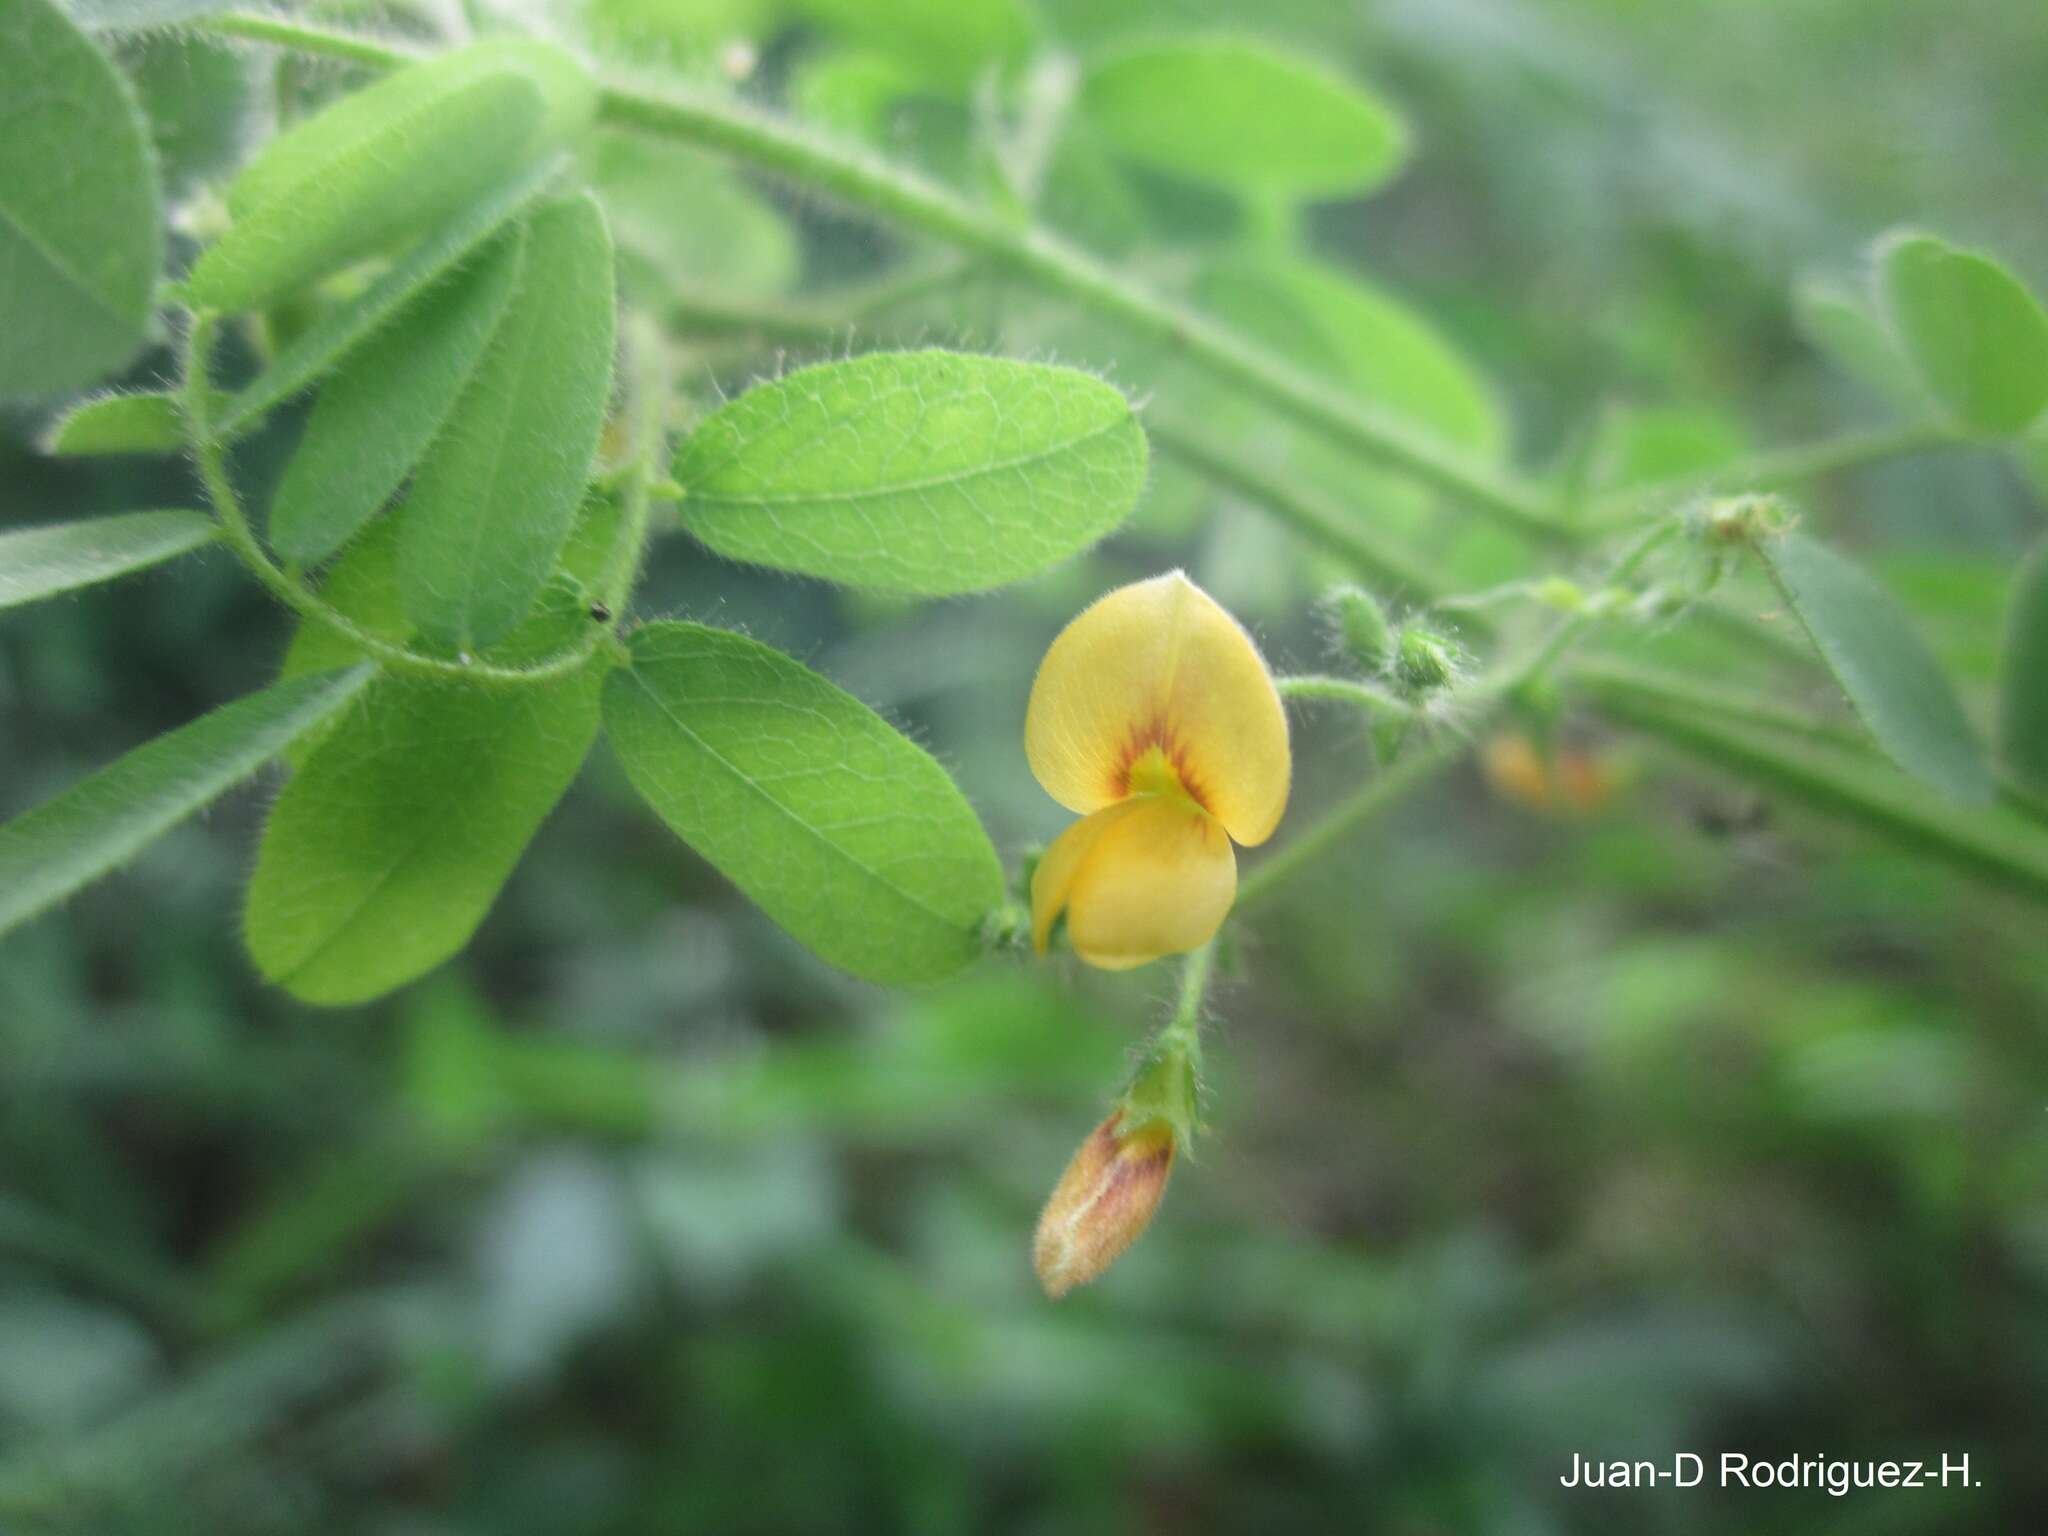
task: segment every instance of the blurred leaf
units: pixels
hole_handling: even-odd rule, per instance
[[[170,454],[182,451],[184,440],[181,408],[175,396],[163,393],[107,394],[82,401],[65,414],[51,430],[46,451],[55,456],[90,456],[136,454]]]
[[[729,166],[713,158],[673,144],[612,131],[597,137],[589,157],[590,174],[601,196],[619,253],[622,277],[650,305],[659,309],[679,286],[691,294],[757,298],[786,292],[794,283],[802,263],[797,238],[787,218]]]
[[[272,546],[288,560],[316,564],[344,545],[396,490],[442,428],[500,322],[520,274],[524,233],[513,231],[479,254],[470,268],[425,292],[345,360],[323,384],[304,432],[274,496],[268,531]]]
[[[919,91],[919,76],[892,55],[868,49],[840,48],[806,57],[792,76],[789,99],[799,116],[822,127],[880,145],[888,142],[890,114],[897,102]]]
[[[969,964],[981,951],[980,925],[1003,896],[1002,866],[972,809],[939,764],[857,700],[782,653],[742,636],[689,624],[660,622],[633,634],[633,665],[614,673],[605,686],[605,721],[614,749],[635,787],[675,833],[723,872],[776,921],[827,960],[869,980],[904,983],[937,981]]]
[[[128,860],[173,826],[264,765],[294,739],[350,703],[369,681],[369,668],[325,674],[280,683],[226,705],[139,748],[52,799],[0,826],[0,932],[5,932]]]
[[[107,1309],[83,1305],[55,1294],[9,1288],[0,1292],[0,1349],[11,1368],[0,1375],[0,1421],[49,1433],[84,1429],[134,1398],[161,1366],[158,1355],[147,1334],[131,1319]]]
[[[1758,544],[1758,553],[1849,698],[1884,750],[1903,768],[1953,798],[1970,802],[1990,799],[1995,785],[1979,744],[1947,678],[1892,595],[1864,571],[1822,545],[1796,532]]]
[[[1795,316],[1801,333],[1849,376],[1893,406],[1919,406],[1924,394],[1897,340],[1860,294],[1843,284],[1817,279],[1801,283],[1793,292]]]
[[[271,143],[228,188],[233,223],[196,263],[186,283],[196,305],[229,312],[259,307],[421,228],[434,225],[519,175],[536,157],[547,102],[533,76],[509,62],[481,63],[463,52],[406,67],[327,108]]]
[[[159,161],[167,196],[174,200],[200,183],[225,171],[239,155],[247,138],[251,116],[250,55],[220,39],[155,30],[122,39],[113,51],[135,85]]]
[[[2017,434],[2048,406],[2048,318],[2033,295],[1998,261],[1925,235],[1901,234],[1888,238],[1878,253],[1882,293],[1891,321],[1930,391],[1966,428],[1996,437]]]
[[[232,437],[274,406],[303,390],[374,334],[407,304],[426,291],[519,212],[560,174],[561,164],[551,161],[465,208],[425,238],[358,296],[326,311],[277,354],[259,376],[231,399],[212,424],[220,434]]]
[[[1739,459],[1749,446],[1740,425],[1720,412],[1698,407],[1620,408],[1609,410],[1601,421],[1595,455],[1594,481],[1604,489],[1618,489],[1695,475],[1722,467]]]
[[[140,345],[153,312],[154,291],[165,253],[155,162],[132,90],[116,69],[50,0],[0,0],[0,79],[10,83],[0,95],[0,339],[0,397],[50,393],[74,387],[114,370]]]
[[[1408,130],[1398,115],[1375,97],[1311,60],[1247,42],[1214,38],[1137,46],[1111,55],[1089,69],[1079,99],[1091,123],[1126,156],[1155,169],[1254,193],[1268,192],[1310,197],[1362,193],[1393,177],[1407,156]]]
[[[1361,398],[1394,412],[1451,443],[1497,458],[1506,447],[1507,429],[1488,384],[1426,318],[1397,298],[1358,277],[1307,259],[1259,253],[1226,258],[1205,268],[1195,289],[1201,305],[1220,319],[1320,375],[1344,383]]]
[[[494,690],[401,677],[382,678],[307,760],[271,807],[247,893],[244,937],[259,971],[304,1001],[332,1005],[367,1001],[414,979],[459,951],[480,923],[527,846],[580,767],[597,729],[598,668],[593,665],[551,684]]]
[[[685,488],[683,527],[721,555],[856,585],[927,595],[983,590],[1031,575],[1081,552],[1125,519],[1144,486],[1146,450],[1143,434],[1122,394],[1093,377],[1069,369],[933,350],[878,354],[802,370],[756,388],[702,422],[676,456],[675,475]]]
[[[916,72],[926,86],[963,93],[983,72],[1020,58],[1031,40],[1032,19],[1020,0],[799,0],[801,10],[826,29],[891,55]]]
[[[117,514],[73,523],[0,532],[0,609],[17,606],[122,576],[194,550],[214,540],[219,529],[204,513],[181,511],[150,511]]]
[[[611,245],[599,207],[588,194],[543,208],[531,218],[517,288],[482,360],[419,466],[401,514],[400,578],[407,610],[423,634],[458,651],[473,651],[509,633],[532,607],[574,522],[599,439],[610,393],[614,324],[614,277]]]
[[[2016,779],[2037,794],[2048,795],[2048,541],[2042,541],[2022,565],[2015,579],[2007,617],[2001,671],[1999,735],[2003,763]]]

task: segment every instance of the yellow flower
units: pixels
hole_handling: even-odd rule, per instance
[[[1053,798],[1082,817],[1048,848],[1032,879],[1033,938],[1040,953],[1062,911],[1076,952],[1094,966],[1120,970],[1201,946],[1218,931],[1237,891],[1234,842],[1253,847],[1270,837],[1286,806],[1291,765],[1286,714],[1270,676],[1248,634],[1213,600],[1178,571],[1112,591],[1083,612],[1056,638],[1038,670],[1027,712],[1024,743],[1033,774]]]
[[[1102,1121],[1077,1150],[1043,1210],[1034,1239],[1034,1267],[1045,1293],[1055,1301],[1073,1288],[1096,1279],[1142,1234],[1157,1210],[1172,1168],[1176,1147],[1175,1132],[1165,1120],[1155,1120],[1124,1130],[1125,1111],[1119,1108]]]

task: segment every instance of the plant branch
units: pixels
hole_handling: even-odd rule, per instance
[[[814,133],[782,118],[715,96],[608,85],[601,89],[599,117],[613,125],[717,150],[1008,269],[1143,336],[1170,346],[1278,411],[1368,459],[1436,488],[1527,536],[1557,543],[1572,538],[1538,490],[1508,478],[1361,402],[1349,400],[1192,310],[1152,294],[1066,242],[859,149]],[[395,66],[414,54],[327,29],[233,12],[195,20],[192,25],[214,32],[370,65]]]
[[[1596,533],[1633,522],[1649,511],[1674,506],[1696,496],[1714,493],[1782,487],[1896,459],[1967,444],[1968,439],[1943,421],[1927,420],[1879,428],[1850,431],[1804,444],[1758,454],[1709,471],[1665,479],[1610,494],[1595,504],[1588,526]]]
[[[1295,675],[1276,678],[1275,686],[1283,698],[1338,701],[1356,705],[1370,712],[1405,719],[1415,714],[1413,707],[1404,701],[1368,684],[1350,679],[1325,675]]]
[[[1905,847],[2048,901],[2048,833],[2020,812],[2003,806],[1971,808],[1948,801],[1909,779],[1868,752],[1811,735],[1804,737],[1705,712],[1697,699],[1679,700],[1610,675],[1594,681],[1600,706],[1609,717],[1702,759],[1713,768],[1739,770],[1824,812],[1857,823]]]

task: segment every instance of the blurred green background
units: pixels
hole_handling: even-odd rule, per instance
[[[1038,1297],[1026,1255],[1036,1209],[1166,1000],[1171,966],[1119,978],[994,960],[942,992],[895,996],[828,973],[656,826],[601,748],[462,959],[384,1006],[320,1014],[257,985],[236,934],[264,787],[247,789],[0,949],[0,1530],[99,1533],[1175,1532],[1179,1531],[2017,1533],[2048,1528],[2048,932],[2042,914],[1574,717],[1625,786],[1597,815],[1561,819],[1504,802],[1466,767],[1242,925],[1214,1001],[1212,1134],[1180,1170],[1155,1229],[1103,1282],[1055,1307]],[[1880,419],[1882,398],[1831,367],[1799,327],[1802,282],[1856,279],[1870,238],[1901,221],[1995,249],[2039,289],[2048,277],[2048,17],[2037,0],[1367,0],[1363,3],[1043,0],[1031,46],[1086,58],[1127,36],[1224,26],[1308,51],[1401,104],[1416,131],[1413,166],[1371,201],[1317,205],[1288,238],[1407,297],[1497,381],[1522,463],[1649,453],[1662,466]],[[1255,512],[1165,464],[1132,531],[1049,579],[985,600],[905,607],[723,566],[676,537],[660,544],[641,607],[743,626],[816,664],[936,748],[1013,854],[1062,824],[1024,768],[1019,724],[1036,657],[1070,613],[1109,585],[1181,563],[1252,624],[1282,671],[1329,664],[1310,606],[1329,569]],[[268,678],[287,632],[283,616],[219,553],[0,621],[0,815]],[[631,66],[731,77],[765,100],[859,105],[880,90],[890,151],[973,184],[976,96],[937,65],[918,75],[920,5],[605,0],[552,12]],[[1806,515],[1885,576],[1981,706],[2007,577],[2043,510],[2019,471],[1989,455],[1951,454],[1857,474],[1812,493]],[[701,167],[700,293],[801,300],[903,257],[899,239],[791,191]],[[123,39],[178,195],[218,179],[278,102],[338,80],[190,38]],[[1101,179],[1051,179],[1049,215],[1159,285],[1275,236],[1273,212],[1155,175]],[[1566,1491],[1570,1455],[1970,1459],[1981,1487],[1877,1494]],[[39,413],[0,417],[0,525],[197,500],[175,465],[41,458]],[[974,285],[895,315],[895,336],[1094,361],[1132,390],[1173,392],[1174,366]],[[1360,773],[1357,723],[1311,713],[1297,733],[1296,827]],[[679,328],[679,359],[703,399],[778,365],[778,350]],[[869,342],[853,334],[781,346],[789,363]],[[445,7],[377,17],[431,33]]]

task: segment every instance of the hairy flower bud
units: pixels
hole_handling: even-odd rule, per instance
[[[1052,1300],[1100,1276],[1147,1228],[1162,1198],[1175,1157],[1176,1135],[1168,1123],[1155,1117],[1125,1130],[1126,1111],[1120,1107],[1105,1118],[1081,1145],[1056,1186],[1040,1218],[1034,1241],[1034,1265],[1042,1287]]]
[[[1405,689],[1414,694],[1426,693],[1446,687],[1456,679],[1458,668],[1458,652],[1450,641],[1425,629],[1411,626],[1401,633],[1394,662],[1396,678]]]
[[[1347,655],[1367,673],[1376,673],[1385,667],[1393,655],[1394,637],[1384,610],[1371,594],[1356,586],[1345,586],[1332,591],[1327,601],[1336,623],[1339,641]]]

